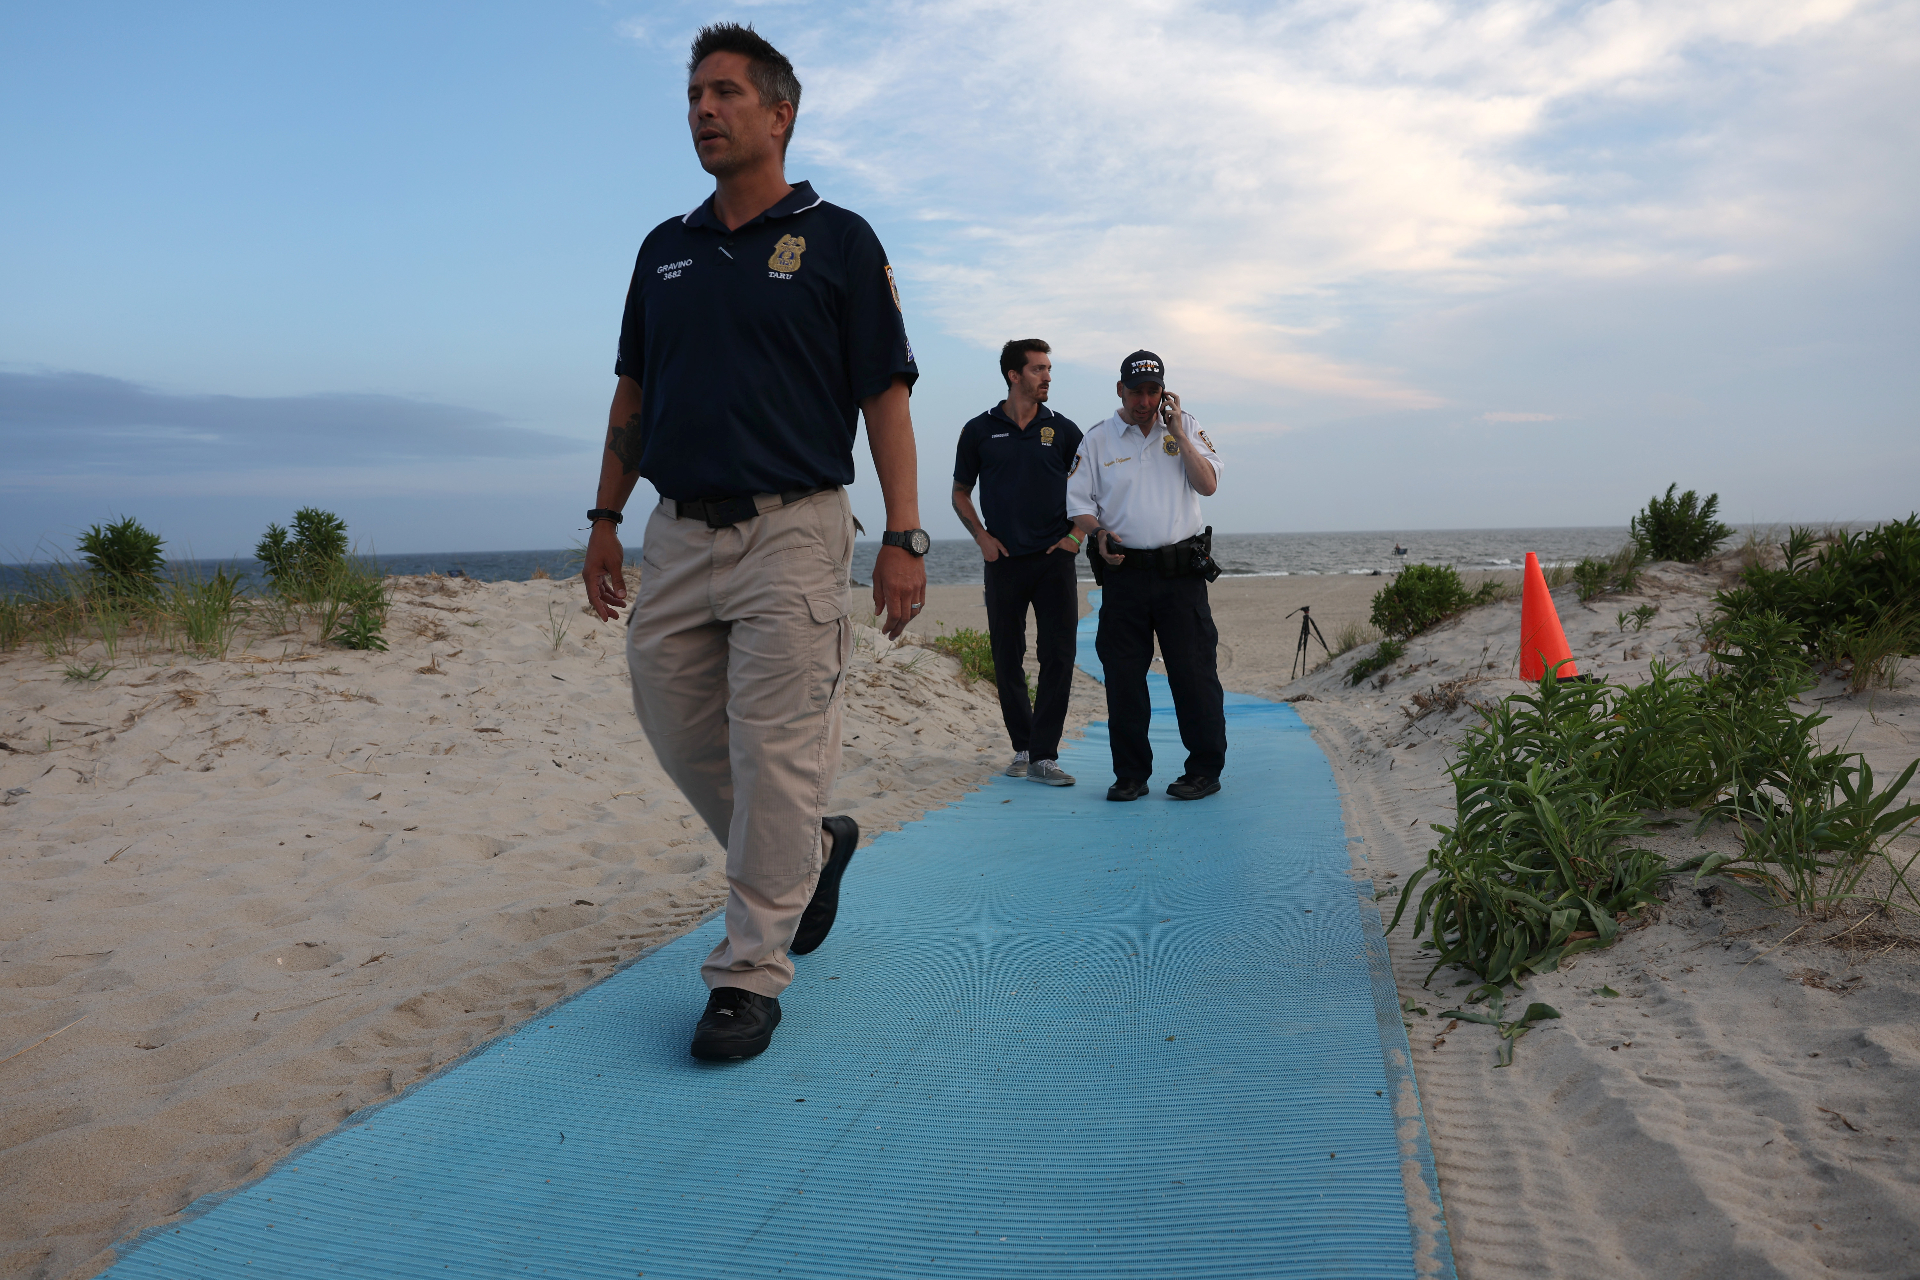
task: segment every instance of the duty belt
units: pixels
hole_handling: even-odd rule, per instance
[[[1197,536],[1177,543],[1155,548],[1120,548],[1123,559],[1122,567],[1132,569],[1155,569],[1165,576],[1179,576],[1185,573],[1190,562],[1192,552],[1201,540]]]
[[[1120,548],[1123,560],[1119,568],[1136,570],[1151,569],[1163,577],[1197,576],[1211,582],[1219,576],[1219,570],[1211,557],[1212,530],[1210,525],[1203,533],[1166,546],[1155,548]]]
[[[755,497],[735,497],[688,501],[672,500],[676,518],[701,519],[710,529],[726,528],[761,515]],[[789,491],[776,495],[784,506],[839,487],[837,484]]]

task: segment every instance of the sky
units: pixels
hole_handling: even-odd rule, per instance
[[[558,548],[582,538],[596,479],[622,302],[639,240],[710,193],[683,118],[686,48],[702,21],[748,20],[792,58],[804,89],[787,175],[867,217],[888,247],[922,374],[914,395],[922,522],[937,538],[963,536],[947,502],[958,428],[1002,397],[996,352],[1006,338],[1041,336],[1054,346],[1053,408],[1088,426],[1111,413],[1119,358],[1146,346],[1222,452],[1226,473],[1207,515],[1222,533],[1618,525],[1669,483],[1720,494],[1723,518],[1754,523],[1884,520],[1920,508],[1920,162],[1920,0],[1366,1],[1234,5],[1142,0],[702,6],[597,2],[158,6],[77,1],[0,9],[0,561],[64,554],[87,525],[131,514],[165,537],[172,555],[246,555],[266,525],[310,504],[340,512],[364,550],[416,552]],[[862,439],[854,510],[875,531],[883,509]]]

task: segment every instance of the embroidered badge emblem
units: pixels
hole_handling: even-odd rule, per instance
[[[1196,429],[1196,433],[1205,446],[1211,451],[1215,451],[1215,447],[1210,439],[1202,429]]]
[[[804,237],[789,235],[783,235],[777,243],[772,255],[768,260],[769,270],[789,274],[799,271],[801,264],[801,256],[808,246]]]
[[[1169,456],[1178,456],[1180,452],[1178,442],[1170,433],[1163,437],[1162,446],[1163,452]]]
[[[1040,441],[1043,445],[1051,445],[1056,433],[1054,428],[1050,426],[1043,426],[1040,431],[1039,437]]]
[[[1076,453],[1076,455],[1069,467],[1069,475],[1070,477],[1076,473],[1082,459],[1080,454]]]
[[[904,309],[901,302],[901,298],[891,266],[887,264],[884,269],[896,308],[903,313]]]

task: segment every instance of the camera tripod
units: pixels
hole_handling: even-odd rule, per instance
[[[1317,639],[1331,658],[1331,653],[1316,623],[1311,617],[1310,606],[1303,606],[1286,615],[1289,619],[1296,613],[1303,616],[1293,665],[1290,669],[1290,679],[1307,673],[1310,668],[1309,657],[1309,639]]]

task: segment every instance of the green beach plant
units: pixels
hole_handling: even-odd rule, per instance
[[[1920,760],[1883,788],[1860,753],[1822,747],[1816,731],[1828,718],[1792,705],[1812,682],[1799,625],[1775,614],[1722,622],[1709,670],[1701,674],[1655,663],[1646,682],[1636,686],[1545,680],[1538,690],[1480,708],[1482,723],[1468,730],[1448,767],[1456,790],[1456,818],[1403,891],[1390,928],[1397,928],[1423,879],[1412,927],[1428,933],[1440,966],[1458,964],[1496,985],[1557,967],[1567,956],[1612,942],[1620,924],[1648,906],[1662,877],[1688,871],[1746,882],[1802,914],[1818,917],[1859,898],[1865,872],[1877,864],[1920,906],[1907,870],[1894,862],[1889,844],[1920,820],[1920,802],[1900,803]],[[1738,833],[1743,852],[1704,854],[1673,867],[1640,845],[1648,811],[1700,810],[1700,829],[1726,822]],[[1892,886],[1878,903],[1894,906]]]
[[[1453,566],[1413,564],[1406,567],[1374,596],[1369,620],[1383,635],[1404,640],[1466,609],[1493,600],[1499,593],[1499,585],[1490,579],[1482,583],[1477,591],[1469,591]]]
[[[391,605],[383,574],[375,563],[346,555],[334,563],[323,580],[320,613],[320,641],[353,650],[387,651],[383,630]]]
[[[1613,593],[1630,593],[1637,587],[1639,575],[1646,561],[1646,553],[1637,543],[1629,542],[1606,558],[1584,557],[1570,570],[1569,576],[1576,586],[1578,598],[1584,603],[1602,594]]]
[[[1864,531],[1834,530],[1821,535],[1808,528],[1791,528],[1776,565],[1758,559],[1742,571],[1738,585],[1715,594],[1716,615],[1707,628],[1709,642],[1716,631],[1739,621],[1770,614],[1798,625],[1807,657],[1829,663],[1852,663],[1857,689],[1893,679],[1901,659],[1920,653],[1920,513]]]
[[[224,659],[245,616],[238,577],[227,573],[224,568],[217,568],[210,578],[184,571],[175,574],[172,580],[168,613],[178,635],[191,648],[209,657]]]
[[[1351,686],[1356,686],[1363,680],[1383,670],[1404,655],[1407,643],[1398,637],[1381,640],[1372,653],[1361,658],[1347,671],[1347,683]]]
[[[352,553],[346,522],[337,515],[315,507],[303,507],[294,514],[291,531],[271,523],[254,550],[285,610],[267,610],[268,620],[280,630],[293,630],[292,613],[306,614],[317,626],[319,642],[357,650],[386,651],[383,629],[391,606],[384,577],[377,565]]]
[[[346,522],[336,515],[314,507],[305,507],[295,513],[292,532],[272,522],[256,547],[255,558],[262,563],[275,588],[283,594],[300,596],[329,579],[335,567],[346,558],[349,548]]]
[[[120,639],[130,620],[132,609],[127,601],[111,595],[103,594],[87,602],[87,611],[106,656],[110,661],[116,657]]]
[[[979,681],[993,682],[996,678],[990,635],[972,628],[958,628],[927,638],[926,644],[936,651],[956,659],[960,662],[962,679],[968,682]]]
[[[151,595],[157,589],[165,567],[163,552],[164,540],[144,527],[134,517],[124,517],[115,523],[91,526],[78,540],[78,548],[89,571],[92,589],[110,595],[135,596]]]
[[[1605,561],[1588,557],[1582,559],[1573,569],[1571,575],[1575,584],[1578,599],[1584,604],[1607,591],[1610,580],[1609,568]]]
[[[1628,541],[1608,559],[1608,565],[1611,576],[1612,590],[1619,593],[1629,594],[1635,591],[1642,568],[1648,563],[1650,558],[1644,548],[1634,541]]]
[[[553,652],[558,652],[568,632],[569,621],[563,608],[556,602],[549,601],[547,609],[549,623],[541,629],[548,637]]]
[[[24,595],[16,592],[0,593],[0,651],[11,651],[17,648],[30,633],[33,625],[29,607]]]
[[[1716,520],[1719,501],[1718,494],[1709,495],[1703,503],[1691,488],[1676,498],[1677,483],[1670,485],[1664,497],[1655,495],[1641,512],[1630,520],[1631,539],[1653,560],[1696,563],[1712,555],[1722,541],[1735,534],[1735,529]]]
[[[1372,627],[1356,620],[1349,620],[1339,626],[1336,630],[1330,656],[1337,658],[1364,644],[1374,643],[1382,638],[1379,632]]]
[[[1539,1002],[1531,1002],[1517,1019],[1505,1020],[1505,995],[1500,985],[1489,983],[1475,989],[1462,1006],[1485,1002],[1488,1011],[1483,1014],[1462,1007],[1442,1011],[1438,1016],[1493,1026],[1499,1034],[1500,1041],[1495,1067],[1511,1066],[1515,1043],[1532,1028],[1534,1022],[1562,1018],[1562,1014],[1552,1006]]]
[[[1436,827],[1442,840],[1409,880],[1389,928],[1397,927],[1423,877],[1433,875],[1415,910],[1414,930],[1427,932],[1438,957],[1431,972],[1454,963],[1497,985],[1556,968],[1564,957],[1613,941],[1621,916],[1641,911],[1656,898],[1654,887],[1667,870],[1663,859],[1633,843],[1645,834],[1634,770],[1645,750],[1618,750],[1623,738],[1645,747],[1646,732],[1612,716],[1613,686],[1559,681],[1550,672],[1537,693],[1518,694],[1482,711],[1483,723],[1468,730],[1449,769],[1457,793],[1454,825]]]
[[[1844,649],[1853,662],[1850,683],[1851,692],[1860,693],[1876,685],[1890,690],[1895,688],[1905,658],[1914,645],[1914,639],[1920,630],[1912,616],[1904,614],[1885,614],[1874,621],[1848,628],[1838,638],[1838,646]]]

